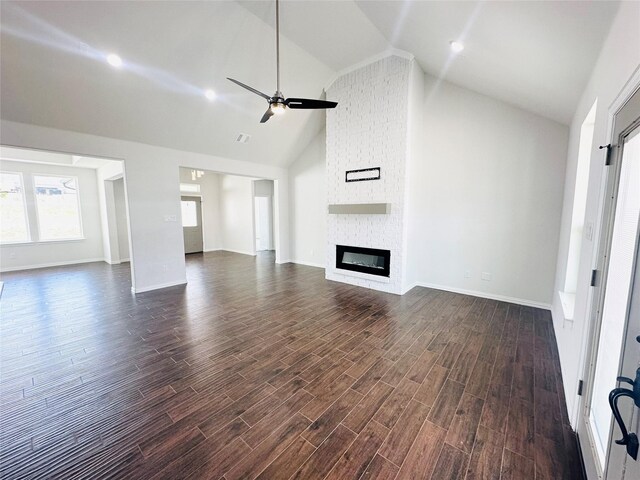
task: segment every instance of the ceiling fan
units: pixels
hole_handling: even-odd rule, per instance
[[[280,75],[279,36],[279,0],[276,0],[276,72],[277,85],[276,91],[272,97],[239,81],[232,78],[227,77],[227,79],[236,84],[267,100],[269,107],[262,117],[259,123],[266,123],[272,115],[284,113],[287,108],[294,109],[328,109],[337,107],[337,102],[326,101],[314,99],[296,98],[285,98],[280,90]]]

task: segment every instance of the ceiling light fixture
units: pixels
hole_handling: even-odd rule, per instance
[[[216,94],[213,90],[209,89],[207,90],[206,90],[204,94],[206,98],[210,101],[212,101],[216,98]]]
[[[270,109],[273,114],[280,115],[286,112],[286,105],[283,103],[278,103],[280,102],[276,103],[272,103],[270,107]]]
[[[200,170],[191,170],[191,177],[192,181],[195,181],[203,176],[205,172]]]
[[[120,68],[121,67],[123,63],[121,58],[116,54],[111,54],[107,55],[106,59],[108,63],[112,66],[116,68]]]
[[[450,42],[450,46],[451,50],[455,53],[458,53],[465,49],[463,43],[456,41],[452,41]]]

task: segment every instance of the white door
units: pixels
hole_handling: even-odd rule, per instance
[[[271,206],[270,197],[255,197],[255,221],[256,243],[256,251],[271,250]]]
[[[640,92],[636,92],[616,116],[612,149],[606,189],[600,252],[596,285],[595,321],[590,357],[585,376],[587,388],[583,412],[578,427],[586,470],[590,476],[615,480],[640,480],[639,464],[627,451],[626,446],[615,443],[622,438],[620,426],[614,420],[609,398],[613,389],[630,386],[615,380],[620,375],[635,379],[640,357],[640,345],[635,340],[640,334],[640,275],[636,275],[638,268],[637,258],[640,230]],[[621,397],[618,402],[622,420],[631,433],[638,434],[639,409],[630,397]]]
[[[201,207],[201,197],[191,197],[183,196],[181,199],[181,210],[184,242],[185,254],[203,252],[203,233]]]

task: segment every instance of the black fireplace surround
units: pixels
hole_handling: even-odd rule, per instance
[[[390,277],[390,251],[386,250],[366,248],[352,246],[336,245],[336,268],[385,277]]]

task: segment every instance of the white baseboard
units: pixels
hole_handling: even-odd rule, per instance
[[[284,263],[292,263],[299,264],[307,266],[325,269],[326,268],[324,264],[320,264],[312,262],[308,262],[300,260],[290,260],[287,262],[281,262]]]
[[[110,265],[118,265],[122,263],[126,263],[131,261],[130,260],[129,258],[124,258],[117,261],[111,261],[105,258],[104,261],[106,263]]]
[[[160,289],[181,285],[187,284],[187,280],[186,279],[175,282],[171,282],[160,284],[153,285],[145,287],[139,288],[131,287],[131,290],[134,294],[147,292]]]
[[[401,292],[401,295],[403,295],[407,293],[415,287],[417,286],[421,286],[417,283],[419,282],[414,282],[414,283],[410,285],[403,288]]]
[[[552,306],[550,304],[513,297],[477,291],[461,289],[453,287],[432,284],[421,282],[416,282],[407,291],[416,286],[451,292],[456,293],[478,297],[501,301],[521,305],[551,310]]]
[[[59,262],[55,262],[39,264],[35,264],[23,266],[16,267],[0,268],[0,272],[7,272],[25,270],[54,267],[97,262],[105,262],[105,258],[102,257],[98,258],[94,258],[78,260],[70,261]]]
[[[210,249],[204,249],[203,252],[205,253],[219,251],[224,250],[221,248],[212,248]]]

